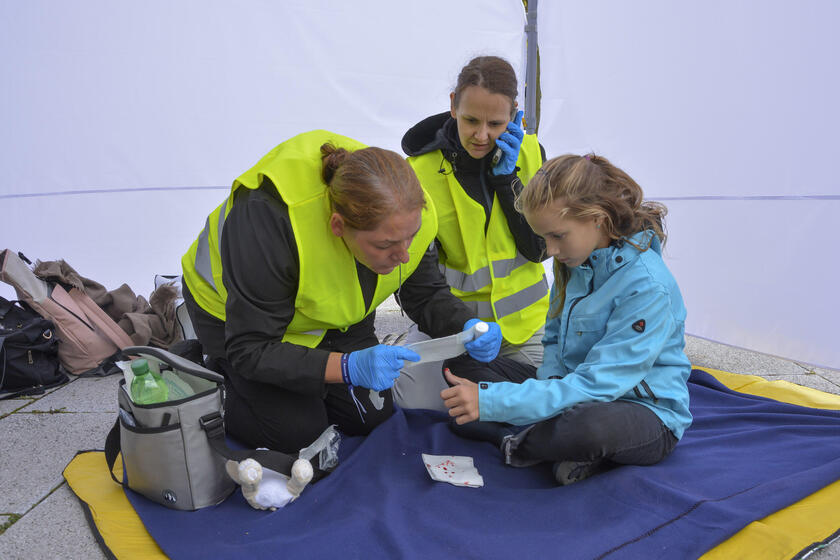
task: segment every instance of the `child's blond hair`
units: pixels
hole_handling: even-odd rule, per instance
[[[664,219],[668,209],[658,202],[644,200],[642,188],[628,175],[605,158],[591,154],[583,156],[568,154],[551,159],[541,167],[516,199],[516,209],[525,214],[546,208],[557,202],[562,202],[563,208],[557,218],[587,219],[602,218],[601,227],[611,240],[625,240],[641,230],[653,230],[664,246],[666,238]],[[554,261],[556,293],[559,305],[553,307],[552,317],[562,312],[565,297],[565,288],[569,278],[569,271],[565,265]],[[643,252],[649,248],[649,242],[647,246],[635,246]]]

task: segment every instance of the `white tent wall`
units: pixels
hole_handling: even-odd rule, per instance
[[[181,256],[234,178],[274,145],[299,131],[322,127],[399,151],[400,135],[420,118],[444,110],[458,69],[472,55],[486,52],[509,57],[523,77],[523,13],[520,1],[430,0],[420,3],[310,1],[304,2],[147,2],[0,0],[0,170],[0,245],[45,260],[64,258],[82,273],[113,288],[124,282],[147,296],[155,273],[179,273]],[[838,159],[838,144],[831,134],[840,126],[840,78],[834,70],[839,40],[831,27],[840,15],[840,5],[830,0],[676,3],[665,1],[543,2],[539,6],[542,98],[540,136],[550,155],[595,150],[628,170],[653,198],[669,204],[670,239],[665,256],[681,285],[689,308],[688,331],[694,335],[817,364],[840,367],[835,321],[840,308],[833,286],[838,269],[830,225],[840,208],[840,188],[829,166]],[[0,283],[0,294],[10,296],[12,290]]]
[[[237,3],[198,0],[133,2],[26,0],[0,0],[0,171],[0,245],[42,260],[63,258],[80,272],[112,289],[125,282],[145,297],[152,291],[154,274],[180,274],[180,258],[198,234],[208,213],[222,201],[232,181],[278,143],[301,131],[324,128],[400,152],[402,134],[420,119],[449,109],[449,94],[461,66],[477,53],[504,55],[524,75],[524,11],[521,1],[433,0],[394,3],[381,0],[274,2],[249,0]],[[0,295],[13,296],[12,288],[0,283]]]
[[[647,196],[669,205],[666,261],[680,283],[688,310],[687,332],[712,340],[814,364],[840,368],[837,320],[840,308],[836,285],[839,269],[835,226],[840,208],[840,181],[834,167],[840,159],[836,130],[840,129],[840,74],[836,71],[840,40],[834,27],[840,19],[840,4],[831,0],[807,0],[802,2],[709,0],[700,2],[594,0],[538,3],[542,91],[540,137],[550,155],[595,151],[622,167],[644,187]]]

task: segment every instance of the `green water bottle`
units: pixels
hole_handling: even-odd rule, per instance
[[[159,375],[155,375],[150,369],[146,359],[137,359],[131,362],[131,369],[134,374],[134,378],[131,384],[131,397],[134,403],[144,405],[157,403],[167,401],[169,394],[168,388],[165,382]]]

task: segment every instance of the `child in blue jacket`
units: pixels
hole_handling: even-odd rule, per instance
[[[451,387],[441,392],[457,434],[498,443],[509,465],[526,466],[545,461],[554,462],[554,476],[561,485],[571,483],[618,464],[650,465],[668,456],[691,422],[687,384],[691,364],[683,352],[686,310],[677,284],[662,259],[664,205],[644,200],[642,189],[631,177],[600,156],[565,155],[546,162],[523,190],[516,204],[534,231],[545,239],[547,255],[553,257],[555,277],[543,342],[543,363],[538,369],[500,358],[483,365],[459,358],[447,361],[445,376]]]

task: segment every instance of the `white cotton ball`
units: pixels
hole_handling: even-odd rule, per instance
[[[283,507],[296,497],[287,490],[288,477],[269,469],[263,469],[263,474],[262,479],[253,500],[262,509]]]

